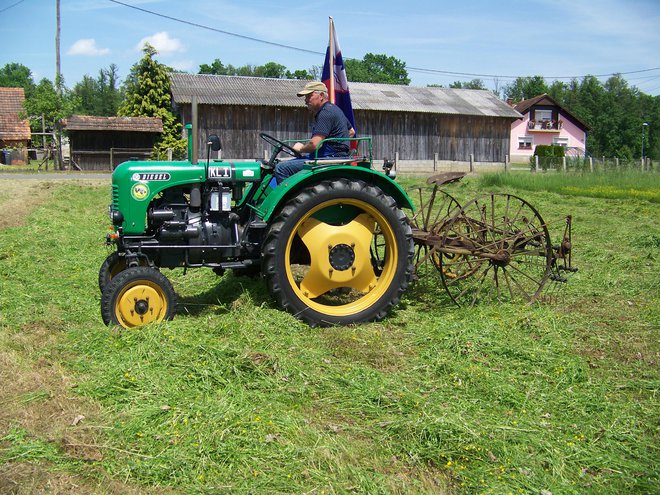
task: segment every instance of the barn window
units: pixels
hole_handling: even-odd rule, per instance
[[[533,137],[531,136],[522,136],[518,137],[518,148],[521,149],[532,149],[533,141]]]

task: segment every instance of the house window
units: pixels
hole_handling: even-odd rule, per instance
[[[538,122],[551,121],[553,118],[553,113],[551,109],[536,109],[534,113],[535,115],[535,120]]]
[[[522,136],[518,137],[518,149],[530,150],[532,149],[533,141],[533,137],[529,136]]]
[[[553,138],[553,145],[568,147],[568,138],[560,137],[557,137]]]

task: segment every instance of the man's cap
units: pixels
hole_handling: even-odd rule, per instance
[[[302,90],[297,93],[297,96],[301,97],[316,91],[323,92],[328,92],[327,88],[323,82],[317,81],[309,81]]]

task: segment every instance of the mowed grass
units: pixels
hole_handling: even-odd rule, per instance
[[[37,187],[25,197],[44,194],[25,219],[0,228],[0,490],[45,494],[49,486],[66,493],[487,493],[491,494],[658,493],[658,340],[659,206],[633,194],[624,199],[601,199],[508,187],[506,191],[524,197],[541,212],[557,239],[564,214],[574,215],[574,262],[581,269],[560,292],[549,286],[554,302],[532,306],[496,305],[456,309],[433,276],[426,276],[410,290],[393,315],[381,322],[331,329],[310,328],[277,308],[260,280],[226,275],[219,279],[210,270],[166,271],[181,298],[175,321],[130,331],[104,327],[100,318],[97,272],[108,251],[103,242],[107,224],[108,184],[59,182]],[[478,178],[446,187],[462,202],[484,190]],[[0,209],[12,199],[12,185],[2,188]],[[423,180],[405,179],[405,188]]]

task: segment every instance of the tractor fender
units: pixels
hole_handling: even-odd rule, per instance
[[[306,169],[291,176],[272,190],[257,209],[259,215],[266,223],[271,217],[277,211],[301,190],[322,181],[334,179],[357,179],[378,187],[395,200],[399,208],[406,208],[415,211],[411,200],[399,184],[381,172],[368,168],[346,165],[335,166],[312,169]]]

